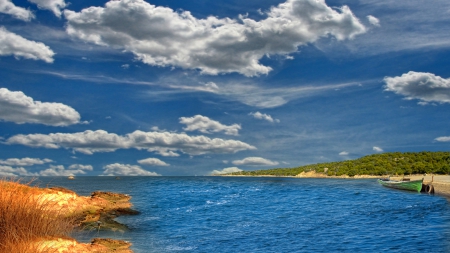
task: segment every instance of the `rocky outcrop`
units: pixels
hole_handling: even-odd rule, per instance
[[[89,243],[80,243],[72,239],[64,238],[47,238],[42,240],[37,241],[34,246],[29,248],[35,249],[32,251],[41,252],[75,253],[132,253],[133,251],[129,249],[132,243],[120,240],[107,239],[101,238],[95,238]]]
[[[75,252],[79,253],[98,252],[107,253],[112,252],[131,253],[130,247],[131,243],[125,241],[99,238],[93,239],[91,243],[80,243],[68,236],[73,229],[80,230],[95,230],[126,231],[129,227],[114,220],[117,216],[126,215],[134,215],[140,213],[132,209],[129,195],[109,192],[95,192],[88,196],[79,196],[74,192],[61,187],[45,188],[40,188],[9,181],[0,180],[0,221],[11,227],[7,229],[9,238],[5,235],[0,243],[0,252],[49,252],[70,253]],[[34,229],[27,228],[28,224]],[[21,233],[24,231],[32,232]]]
[[[93,192],[90,197],[79,197],[78,204],[79,210],[74,213],[74,215],[77,219],[76,224],[80,229],[93,230],[108,230],[125,232],[128,228],[126,225],[119,223],[114,220],[117,217],[124,215],[135,215],[140,213],[138,211],[131,209],[132,205],[130,201],[131,197],[129,195],[109,192]]]

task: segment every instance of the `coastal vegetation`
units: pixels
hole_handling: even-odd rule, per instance
[[[390,175],[396,175],[429,174],[450,174],[450,152],[427,152],[395,152],[379,154],[375,154],[362,157],[358,159],[335,162],[321,163],[302,166],[291,168],[279,168],[264,170],[247,171],[235,172],[228,175],[263,176],[296,176],[304,172],[314,171],[317,173],[322,173],[328,176],[342,176],[346,175],[352,177],[359,175],[371,175],[375,176]]]
[[[28,252],[37,250],[38,246],[32,243],[39,238],[54,237],[67,237],[73,228],[69,219],[61,212],[59,208],[55,208],[54,202],[43,198],[37,197],[40,192],[36,188],[30,187],[14,182],[0,181],[0,252]],[[44,251],[48,252],[49,248]]]
[[[137,212],[131,209],[130,197],[128,195],[105,192],[95,192],[89,197],[79,196],[74,192],[64,188],[42,188],[31,186],[30,183],[24,184],[17,180],[9,180],[1,179],[0,184],[0,252],[20,253],[33,252],[44,253],[61,252],[77,252],[81,253],[96,252],[117,252],[128,253],[133,252],[128,248],[132,246],[128,242],[117,240],[95,238],[91,243],[79,243],[69,236],[76,230],[110,230],[115,231],[128,229],[124,225],[112,220],[116,217],[125,214],[137,214]]]

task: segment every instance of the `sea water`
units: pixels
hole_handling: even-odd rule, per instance
[[[136,253],[155,252],[320,252],[450,252],[450,207],[448,199],[443,197],[391,189],[380,186],[374,179],[355,180],[341,179],[269,178],[223,177],[122,177],[118,179],[111,177],[78,177],[74,180],[55,177],[40,177],[37,182],[42,186],[61,186],[72,190],[83,196],[98,190],[131,194],[134,208],[142,213],[138,215],[119,217],[118,220],[130,227],[130,231],[97,232],[81,233],[74,235],[78,240],[87,241],[93,237],[107,237],[129,241],[133,244],[132,248]]]

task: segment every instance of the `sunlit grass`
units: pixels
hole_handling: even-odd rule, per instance
[[[50,199],[43,197],[46,190],[30,186],[31,182],[26,184],[22,184],[17,180],[0,179],[0,252],[20,253],[24,252],[57,252],[57,249],[37,243],[46,238],[68,238],[68,236],[73,229],[73,219],[68,217],[62,211],[60,206]]]

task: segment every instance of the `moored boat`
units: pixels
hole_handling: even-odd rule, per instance
[[[422,188],[423,180],[424,179],[419,180],[407,181],[401,181],[393,180],[387,179],[389,180],[378,179],[378,183],[384,186],[397,189],[412,191],[420,192]]]

